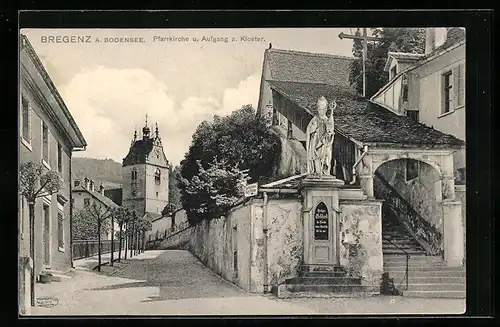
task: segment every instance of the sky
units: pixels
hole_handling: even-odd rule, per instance
[[[104,159],[109,158],[121,163],[129,150],[135,127],[140,135],[147,114],[150,128],[157,122],[166,156],[172,164],[178,165],[188,150],[194,130],[204,120],[211,120],[214,115],[226,115],[246,104],[257,106],[264,51],[271,42],[273,48],[352,56],[352,41],[338,38],[338,33],[353,33],[353,28],[302,28],[296,29],[268,28],[264,29],[86,29],[25,29],[20,32],[27,36],[41,60],[88,143],[86,151],[76,152],[74,156]],[[142,38],[143,43],[105,42],[107,38],[118,38],[135,37]],[[172,40],[167,37],[182,37],[183,41]],[[76,42],[79,37],[90,43]],[[63,42],[73,36],[73,42]]]

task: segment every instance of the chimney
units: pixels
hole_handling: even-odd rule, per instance
[[[84,179],[84,188],[88,190],[89,190],[89,180],[86,176]]]
[[[90,183],[90,189],[89,190],[93,192],[94,190],[95,192],[94,185],[94,181],[92,180],[91,179],[89,185]]]
[[[436,32],[436,28],[428,28],[426,29],[425,46],[425,53],[426,55],[430,53],[434,50]]]
[[[101,184],[99,188],[99,193],[102,195],[104,195],[104,186]]]
[[[76,187],[80,186],[80,180],[75,180],[74,183],[75,188]]]

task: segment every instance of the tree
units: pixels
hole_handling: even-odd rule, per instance
[[[118,262],[122,261],[121,260],[122,245],[123,239],[123,228],[126,223],[130,220],[131,216],[131,212],[125,207],[118,207],[113,213],[114,221],[115,219],[118,224],[119,228],[118,238],[119,236],[119,247]]]
[[[73,235],[74,239],[87,240],[95,240],[99,239],[98,235],[98,227],[96,219],[91,215],[89,215],[85,210],[79,210],[74,213],[72,226],[73,230]],[[104,230],[101,230],[100,235],[101,237],[105,237]]]
[[[42,164],[33,162],[25,162],[20,165],[20,193],[27,201],[29,208],[30,249],[30,256],[33,262],[33,266],[31,272],[31,306],[35,306],[35,267],[36,263],[35,258],[35,202],[37,198],[53,194],[59,191],[63,184],[61,177],[57,172],[46,169]]]
[[[183,192],[182,196],[184,209],[186,210],[188,220],[191,225],[195,224],[204,219],[208,220],[219,217],[227,212],[243,194],[241,186],[243,175],[241,171],[235,166],[229,167],[225,163],[214,161],[207,170],[198,162],[198,166],[199,173],[190,180],[182,179],[181,183]]]
[[[180,191],[178,185],[178,177],[177,177],[180,173],[180,169],[179,165],[174,167],[176,168],[169,170],[169,203],[173,205],[177,208],[181,208]]]
[[[101,242],[103,235],[107,234],[109,226],[108,227],[110,217],[111,217],[113,210],[112,208],[101,203],[97,201],[95,201],[90,204],[86,206],[78,212],[79,216],[91,221],[96,225],[96,235],[98,242],[98,271],[101,272]]]
[[[380,41],[374,43],[370,42],[367,45],[366,76],[367,74],[366,92],[366,96],[370,97],[388,82],[388,73],[384,69],[389,51],[411,53],[424,53],[425,47],[425,28],[376,28],[371,30],[372,35],[380,38]],[[353,40],[353,54],[355,58],[351,65],[350,78],[349,76],[350,84],[361,94],[363,88],[362,75],[362,45],[361,40]],[[361,35],[359,28],[355,34]]]
[[[194,135],[188,152],[181,162],[180,173],[178,177],[178,185],[180,190],[182,206],[186,211],[191,224],[201,220],[203,215],[210,219],[221,212],[216,206],[217,202],[224,203],[223,197],[232,198],[236,195],[234,179],[240,175],[240,171],[248,169],[250,178],[255,182],[264,182],[272,178],[273,168],[277,165],[281,151],[281,144],[278,136],[272,133],[267,126],[263,117],[257,116],[251,105],[247,105],[225,117],[214,116],[213,122],[204,121],[198,127]],[[220,198],[215,202],[214,194],[218,194]],[[225,203],[221,208],[227,207]]]
[[[145,233],[150,230],[152,229],[152,224],[150,221],[140,218],[137,223],[137,228],[141,235],[140,240],[141,238],[141,245],[139,248],[139,252],[144,252],[145,250]]]
[[[136,224],[140,217],[139,218],[136,212],[137,211],[132,211],[132,214],[131,214],[127,223],[127,231],[129,242],[130,253],[130,257],[132,257],[133,253],[134,245],[134,238],[136,230]]]

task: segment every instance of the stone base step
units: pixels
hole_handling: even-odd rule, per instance
[[[324,291],[312,290],[290,291],[287,285],[283,284],[278,286],[275,290],[275,295],[279,298],[344,298],[365,297],[369,297],[380,294],[379,287],[365,287],[363,291],[355,290],[350,290],[342,292],[336,291]]]
[[[460,298],[465,299],[466,297],[466,292],[464,291],[403,291],[403,295],[404,297],[415,298]]]
[[[342,285],[361,285],[361,279],[359,278],[339,276],[333,277],[297,277],[286,280],[285,284],[292,285]]]
[[[315,284],[285,284],[279,286],[284,286],[284,289],[289,292],[306,292],[329,293],[345,293],[356,292],[377,291],[380,289],[375,289],[372,287],[360,285],[345,284],[341,285],[316,284]]]
[[[299,273],[300,277],[322,278],[326,278],[331,277],[329,278],[338,277],[343,277],[347,274],[346,273],[345,271],[320,272],[322,271],[310,271],[308,272],[304,271]]]
[[[439,266],[431,265],[421,265],[419,266],[413,266],[410,270],[409,266],[409,274],[411,275],[414,273],[422,272],[427,273],[442,272],[446,274],[449,273],[456,273],[465,274],[465,270],[462,268],[453,267],[449,267],[444,265]],[[401,265],[402,266],[384,266],[384,272],[388,272],[390,276],[394,273],[405,272],[406,267]],[[460,276],[462,275],[457,275]]]
[[[300,269],[303,272],[345,272],[345,268],[341,266],[331,265],[310,264],[306,265],[302,265]]]

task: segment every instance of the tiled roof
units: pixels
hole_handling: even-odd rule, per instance
[[[123,195],[123,189],[121,188],[114,188],[112,189],[105,189],[104,192],[105,196],[112,200],[112,201],[118,205],[122,205]]]
[[[146,163],[146,159],[152,150],[153,148],[153,143],[154,141],[151,137],[146,139],[136,140],[130,149],[128,154],[123,160],[123,166],[133,165],[138,164],[142,164]]]
[[[384,146],[413,147],[423,146],[434,147],[458,147],[465,146],[464,142],[451,135],[446,134],[416,122],[405,116],[400,116],[357,95],[349,89],[322,84],[286,82],[270,81],[271,88],[307,111],[311,116],[319,97],[324,96],[329,101],[335,98],[338,106],[334,112],[335,128],[341,133],[357,141],[367,144],[384,144]]]
[[[117,204],[112,201],[112,200],[96,191],[91,191],[87,189],[80,185],[72,188],[72,192],[86,192],[90,194],[104,204],[109,207],[113,208],[117,208],[118,206]]]
[[[323,83],[349,87],[350,64],[355,58],[334,55],[275,49],[271,48],[266,50],[265,54],[270,70],[271,75],[268,80],[287,81],[310,83]]]

